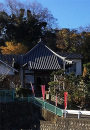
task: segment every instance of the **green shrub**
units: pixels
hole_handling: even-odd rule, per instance
[[[32,94],[32,90],[31,90],[28,88],[19,88],[16,90],[16,94],[20,96],[24,95],[23,96],[23,97],[27,97],[27,96]]]

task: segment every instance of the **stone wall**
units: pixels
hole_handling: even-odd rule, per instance
[[[77,119],[66,118],[66,119],[62,117],[58,117],[58,116],[44,109],[42,109],[38,107],[31,103],[23,102],[19,102],[15,103],[12,103],[0,104],[0,130],[4,130],[19,129],[17,130],[21,129],[28,130],[26,129],[39,130],[89,130],[90,128],[90,120],[82,119]]]
[[[44,109],[42,109],[42,115],[46,121],[41,121],[40,124],[40,130],[90,130],[90,118],[88,119],[84,119],[80,118],[82,119],[74,118],[68,118],[60,117]]]
[[[40,130],[90,130],[90,121],[88,120],[89,121],[74,119],[69,119],[59,118],[58,122],[54,123],[56,122],[46,122],[48,121],[44,122],[46,121],[41,121],[40,124]]]

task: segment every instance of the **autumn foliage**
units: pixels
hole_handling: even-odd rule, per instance
[[[6,42],[6,46],[5,47],[3,46],[0,47],[2,55],[3,54],[25,54],[28,50],[26,46],[21,44],[22,43],[15,44],[12,42]]]
[[[83,77],[85,77],[87,73],[87,68],[85,66],[83,72]]]

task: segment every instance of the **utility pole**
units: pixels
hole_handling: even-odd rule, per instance
[[[63,60],[63,65],[64,75],[65,73],[65,57]],[[64,81],[65,77],[63,80],[63,90],[65,90],[65,82]]]

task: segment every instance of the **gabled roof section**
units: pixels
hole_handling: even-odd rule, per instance
[[[0,62],[4,64],[6,66],[7,66],[13,70],[13,71],[17,72],[19,71],[9,65],[5,62],[1,60],[0,61]]]
[[[47,69],[51,70],[55,70],[59,69],[63,67],[63,60],[65,60],[65,57],[59,55],[53,51],[49,48],[41,41],[42,42],[40,42],[33,48],[27,53],[23,56],[23,62],[24,64],[29,62],[29,65],[30,69],[43,69],[47,70],[45,69],[49,70]],[[68,59],[67,62],[68,64],[72,63],[72,61],[69,61],[68,63]]]
[[[62,59],[57,57],[51,50],[49,50],[43,42],[39,42],[38,44],[27,53],[23,56],[23,61],[24,65],[26,62],[27,64],[29,60],[29,65],[30,69],[41,69],[44,70],[42,69],[47,70],[53,70],[60,69],[61,68],[63,64],[63,60]]]
[[[61,56],[66,57],[66,59],[82,59],[84,57],[80,54],[74,53],[64,53],[58,52],[60,53],[56,53]]]

